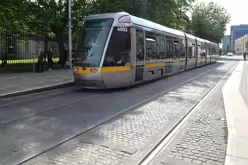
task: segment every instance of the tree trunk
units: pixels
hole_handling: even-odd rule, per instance
[[[45,36],[44,41],[44,53],[47,54],[48,50],[48,38],[49,37]]]
[[[64,48],[64,44],[63,33],[59,34],[56,35],[58,41],[59,53],[59,62],[57,63],[61,64],[62,68],[64,65],[65,61]]]

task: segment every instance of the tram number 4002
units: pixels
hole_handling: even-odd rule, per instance
[[[127,28],[123,27],[118,27],[117,30],[121,32],[128,32]]]

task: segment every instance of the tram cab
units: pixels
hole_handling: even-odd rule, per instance
[[[127,13],[118,13],[114,14],[105,14],[90,16],[85,21],[81,37],[79,41],[76,56],[74,67],[74,78],[76,83],[78,87],[93,88],[112,88],[130,85],[133,77],[132,76],[133,71],[131,65],[131,54],[134,52],[131,41],[131,23],[130,18],[129,20],[125,20]]]

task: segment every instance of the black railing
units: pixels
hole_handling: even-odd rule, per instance
[[[7,31],[3,31],[5,32],[0,33],[0,64],[1,68],[6,68],[4,69],[13,68],[19,69],[20,67],[23,68],[32,68],[32,67],[36,62],[37,64],[38,49],[40,48],[46,52],[49,48],[52,48],[53,56],[53,60],[54,64],[58,63],[59,61],[59,47],[58,43],[55,39],[43,36],[26,34],[28,35],[22,34],[16,34],[10,33]],[[76,46],[77,45],[74,41],[73,46],[73,52],[75,52]],[[32,69],[30,70],[28,71],[32,71]]]

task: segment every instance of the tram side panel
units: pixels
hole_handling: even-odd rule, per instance
[[[165,68],[165,59],[164,61],[165,56],[164,41],[164,37],[163,35],[156,32],[156,31],[151,30],[149,31],[145,31],[145,40],[146,44],[145,49],[146,54],[145,57],[145,80],[149,81],[150,80],[158,78],[163,76]]]
[[[132,55],[131,63],[134,67],[134,76],[133,83],[139,83],[143,81],[144,81],[145,62],[145,44],[146,46],[145,39],[145,33],[143,29],[138,27],[135,27],[133,33],[133,40],[134,38],[132,45],[134,51]]]
[[[218,57],[219,57],[219,46],[217,45],[215,45],[214,54],[214,62],[213,60],[214,64],[216,62]]]
[[[210,47],[211,53],[211,58],[210,63],[215,63],[218,57],[218,46],[215,44],[211,43]]]
[[[205,65],[206,59],[204,49],[205,51],[205,43],[198,40],[197,41],[197,52],[196,50],[197,54],[197,67],[200,67]]]
[[[210,46],[209,43],[206,43],[206,64],[210,64],[211,62],[210,50]]]
[[[150,31],[151,32],[146,32],[146,48],[145,53],[146,51],[145,68],[145,74],[146,80],[149,80],[161,77],[162,76],[171,74],[186,70],[185,69],[185,44],[182,38],[176,36],[165,34],[157,33]]]
[[[173,44],[173,73],[177,73],[185,70],[185,61],[186,63],[185,56],[185,43],[184,38],[178,37],[174,37],[173,40],[174,41]]]
[[[133,74],[131,66],[130,56],[133,54],[131,40],[130,28],[122,27],[114,27],[110,38],[104,58],[102,70],[102,75],[104,83],[107,89],[108,88],[114,88],[128,86],[130,85],[132,80],[133,80]]]
[[[187,46],[188,44],[187,51],[187,69],[192,69],[196,67],[196,44],[195,40],[191,39],[188,38],[187,41]]]

